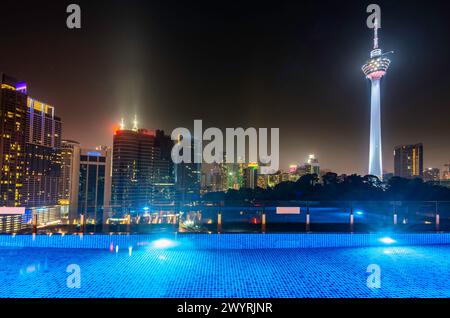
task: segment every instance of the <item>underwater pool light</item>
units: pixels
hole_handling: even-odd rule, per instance
[[[396,242],[396,241],[389,237],[384,237],[379,240],[379,241],[386,244],[392,244]]]
[[[177,245],[178,244],[174,241],[169,239],[166,239],[162,238],[164,239],[159,239],[153,242],[152,243],[152,247],[158,249],[164,249],[173,247]]]

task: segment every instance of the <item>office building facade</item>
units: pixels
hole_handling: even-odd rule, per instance
[[[154,131],[135,127],[131,130],[123,129],[116,131],[113,140],[112,199],[112,210],[120,215],[127,214],[136,214],[153,204],[163,204],[170,203],[175,201],[175,180],[174,167],[170,154],[173,143],[169,136],[164,135],[163,131]]]
[[[79,142],[71,140],[61,140],[61,170],[59,182],[59,203],[63,205],[69,205],[71,201],[71,197],[72,185],[76,185],[76,182],[72,182],[73,169],[76,169],[74,162],[75,158],[74,154],[80,146]]]
[[[98,147],[94,149],[84,149],[74,144],[72,165],[71,182],[70,187],[71,191],[69,199],[70,205],[69,219],[72,224],[83,216],[85,224],[93,224],[105,223],[110,215],[111,187],[111,170],[112,152],[110,147]]]
[[[15,79],[0,72],[0,172],[0,206],[8,206],[13,207],[22,205],[22,198],[25,169],[25,155],[27,102],[26,87]]]
[[[400,177],[406,178],[410,178],[423,177],[423,146],[422,142],[417,144],[409,145],[403,145],[395,147],[394,154],[394,175]]]
[[[62,123],[60,118],[56,116],[54,107],[29,97],[28,96],[27,103],[26,132],[25,167],[25,176],[22,199],[23,205],[29,207],[46,206],[58,204],[59,198],[59,193],[61,166],[61,145]]]

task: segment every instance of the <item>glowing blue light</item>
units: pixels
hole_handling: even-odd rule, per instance
[[[358,215],[362,215],[365,214],[361,211],[356,211],[355,214]]]
[[[146,205],[143,209],[143,210],[148,211],[149,209],[148,205],[147,207]]]
[[[87,152],[87,155],[90,156],[100,157],[101,155],[101,153],[100,152],[92,151],[91,152]]]
[[[158,240],[157,240],[152,243],[152,247],[156,249],[164,249],[173,247],[177,245],[177,244],[175,241],[167,239],[160,239]]]
[[[16,85],[16,91],[18,91],[25,94],[27,93],[27,83],[25,82],[18,82]]]
[[[385,238],[381,238],[379,241],[386,244],[392,244],[396,242],[396,241],[389,237],[383,237]]]

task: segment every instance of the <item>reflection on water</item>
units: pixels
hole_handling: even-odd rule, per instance
[[[41,272],[44,272],[48,270],[48,265],[47,260],[46,258],[43,262],[37,261],[23,265],[19,270],[19,274],[22,276],[32,275],[33,274],[37,274]]]

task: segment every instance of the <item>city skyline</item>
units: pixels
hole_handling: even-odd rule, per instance
[[[200,0],[64,0],[0,0],[0,260],[0,300],[12,300],[17,312],[17,300],[32,300],[31,309],[44,298],[48,313],[50,300],[74,300],[74,309],[114,299],[109,307],[133,308],[141,301],[146,311],[203,315],[272,313],[280,317],[280,310],[297,311],[305,302],[349,303],[356,300],[429,299],[450,298],[450,149],[448,141],[450,134],[450,62],[450,0],[378,0],[376,4],[368,0],[268,0],[222,1]]]
[[[31,33],[23,32],[28,26],[24,19],[32,13],[33,5],[23,12],[16,25],[22,34],[18,38],[10,23],[19,9],[13,2],[5,1],[10,17],[2,17],[2,29],[8,29],[4,42],[13,49],[0,52],[0,67],[4,72],[29,82],[31,95],[56,107],[65,127],[62,138],[79,140],[85,147],[112,145],[112,130],[122,116],[139,114],[140,127],[169,131],[177,127],[189,126],[197,117],[216,127],[280,127],[281,166],[285,171],[290,164],[301,164],[310,153],[317,154],[322,166],[337,172],[366,174],[368,145],[367,123],[369,118],[368,90],[360,76],[357,60],[363,60],[367,50],[367,37],[371,30],[365,26],[365,5],[329,3],[342,19],[340,29],[329,28],[340,19],[320,8],[319,20],[304,18],[306,13],[319,13],[319,9],[311,3],[301,7],[284,3],[271,13],[271,6],[262,3],[257,15],[251,13],[249,4],[238,5],[235,11],[249,15],[251,23],[247,25],[234,21],[235,13],[218,5],[199,5],[190,10],[181,4],[162,4],[157,1],[148,5],[148,10],[136,11],[137,3],[132,1],[125,9],[117,1],[108,6],[104,17],[99,17],[99,6],[81,1],[83,12],[83,29],[69,32],[57,18],[59,5],[43,13],[48,19]],[[410,6],[405,3],[392,4],[380,1],[383,13],[383,38],[386,47],[396,47],[394,70],[385,79],[388,83],[383,98],[383,130],[390,133],[383,135],[385,171],[393,171],[393,151],[396,145],[423,143],[426,167],[442,168],[450,156],[445,136],[449,134],[445,119],[449,111],[446,102],[449,98],[445,82],[438,74],[446,74],[448,45],[444,42],[439,51],[431,53],[427,48],[441,42],[439,35],[445,25],[446,10],[440,10],[440,4],[415,11],[423,20],[411,19],[399,9]],[[58,53],[36,53],[26,57],[17,52],[21,38],[33,45],[44,31],[50,34],[49,41]],[[231,39],[242,40],[250,35],[255,39],[239,50]],[[420,74],[420,81],[410,75],[408,65],[415,62],[414,74]],[[101,34],[105,34],[99,47],[88,47]],[[171,9],[182,17],[176,21],[165,15]],[[78,117],[95,107],[97,116]],[[107,54],[106,48],[114,48],[120,57]],[[239,119],[229,115],[238,109],[243,111]],[[115,35],[123,35],[124,45],[119,46]],[[80,66],[79,70],[67,64],[67,59]],[[213,13],[221,17],[215,22],[208,17]],[[157,14],[167,17],[167,22],[154,18]],[[124,18],[124,22],[114,23],[119,14]],[[347,48],[351,42],[355,52],[349,54]],[[274,18],[273,22],[265,26],[265,18]],[[130,19],[136,22],[121,29]],[[231,70],[219,67],[224,62]],[[37,7],[33,14],[38,15],[42,12]],[[439,71],[430,73],[431,65]],[[288,10],[300,14],[295,18]],[[182,48],[184,53],[180,56],[177,52]],[[331,58],[324,54],[333,51]],[[211,30],[204,29],[210,22]],[[43,76],[43,71],[48,72],[50,76]],[[243,35],[236,33],[237,26]],[[413,51],[415,56],[407,57]]]
[[[52,168],[46,166],[59,157],[59,154],[51,155],[52,149],[59,149],[63,150],[64,147],[58,146],[61,142],[77,143],[80,147],[80,143],[71,139],[62,138],[61,118],[56,116],[56,112],[54,106],[38,101],[28,95],[28,86],[27,82],[19,81],[7,74],[0,73],[6,81],[17,81],[9,84],[3,84],[1,89],[5,88],[7,92],[12,89],[20,95],[27,96],[26,106],[27,110],[27,122],[25,130],[27,131],[26,142],[32,143],[33,147],[37,147],[40,143],[44,143],[48,147],[50,152],[47,155],[56,157],[53,159],[45,159],[50,161],[45,164],[46,169],[52,170]],[[402,169],[413,170],[412,175],[406,175],[402,172],[396,172],[400,170],[397,161],[397,155],[400,148],[413,147],[417,145],[398,145],[394,147],[394,168],[392,172],[383,170],[383,174],[379,175],[375,174],[370,174],[370,165],[369,172],[361,175],[374,175],[382,179],[385,174],[409,178],[414,176],[423,178],[423,174],[433,170],[434,172],[438,171],[438,175],[442,177],[444,181],[448,176],[448,171],[445,170],[450,164],[444,164],[439,167],[424,166],[423,144],[419,142],[421,148],[420,153],[420,169],[417,167],[412,168],[405,163]],[[173,145],[175,140],[171,140],[170,136],[165,136],[163,130],[157,128],[153,129],[143,128],[139,123],[138,115],[134,115],[132,120],[125,121],[124,116],[115,126],[112,133],[115,139],[120,132],[125,132],[136,133],[134,132],[144,133],[144,135],[159,136],[167,139],[165,152],[165,161],[172,161],[170,154],[169,144]],[[319,167],[319,163],[314,154],[308,154],[308,160],[301,159],[288,167],[280,167],[276,173],[287,173],[297,175],[298,169],[301,169],[310,164],[311,159],[315,159]],[[35,156],[40,156],[39,152],[35,154],[28,145],[25,152],[31,158]],[[94,147],[88,147],[92,149],[114,148],[112,146],[98,144]],[[55,200],[51,201],[56,203],[57,197],[55,190],[60,190],[58,185],[51,192]],[[208,171],[210,164],[203,163],[204,167],[201,169],[203,172]],[[28,189],[29,196],[33,197],[38,193],[34,194],[34,190]],[[322,166],[322,170],[329,172],[337,172],[335,171]],[[26,160],[26,164],[34,167],[37,163],[33,165],[32,161]],[[47,187],[46,182],[38,183],[39,187],[43,187]],[[311,171],[306,173],[315,173],[319,176],[322,175],[318,172]],[[55,118],[59,124],[58,128],[55,128]],[[379,138],[380,131],[375,132],[377,138]],[[368,157],[372,158],[373,154],[371,150]],[[246,163],[250,165],[255,164],[247,160]],[[375,118],[379,121],[379,113]],[[370,66],[364,65],[363,70]],[[374,41],[378,40],[377,39],[375,30],[375,36]],[[379,97],[376,97],[377,102],[379,103]],[[224,155],[223,159],[225,164],[226,160]],[[372,150],[372,138],[370,139]],[[409,156],[404,160],[410,160]],[[372,134],[372,123],[370,126]],[[353,174],[356,172],[352,172],[348,174]],[[59,182],[54,180],[55,184]],[[416,158],[411,161],[415,162]],[[300,173],[299,177],[304,174]],[[291,169],[295,167],[294,171]],[[36,119],[33,118],[37,115]],[[379,91],[375,94],[379,94]],[[83,149],[87,149],[85,146]],[[381,153],[375,156],[381,155]]]

